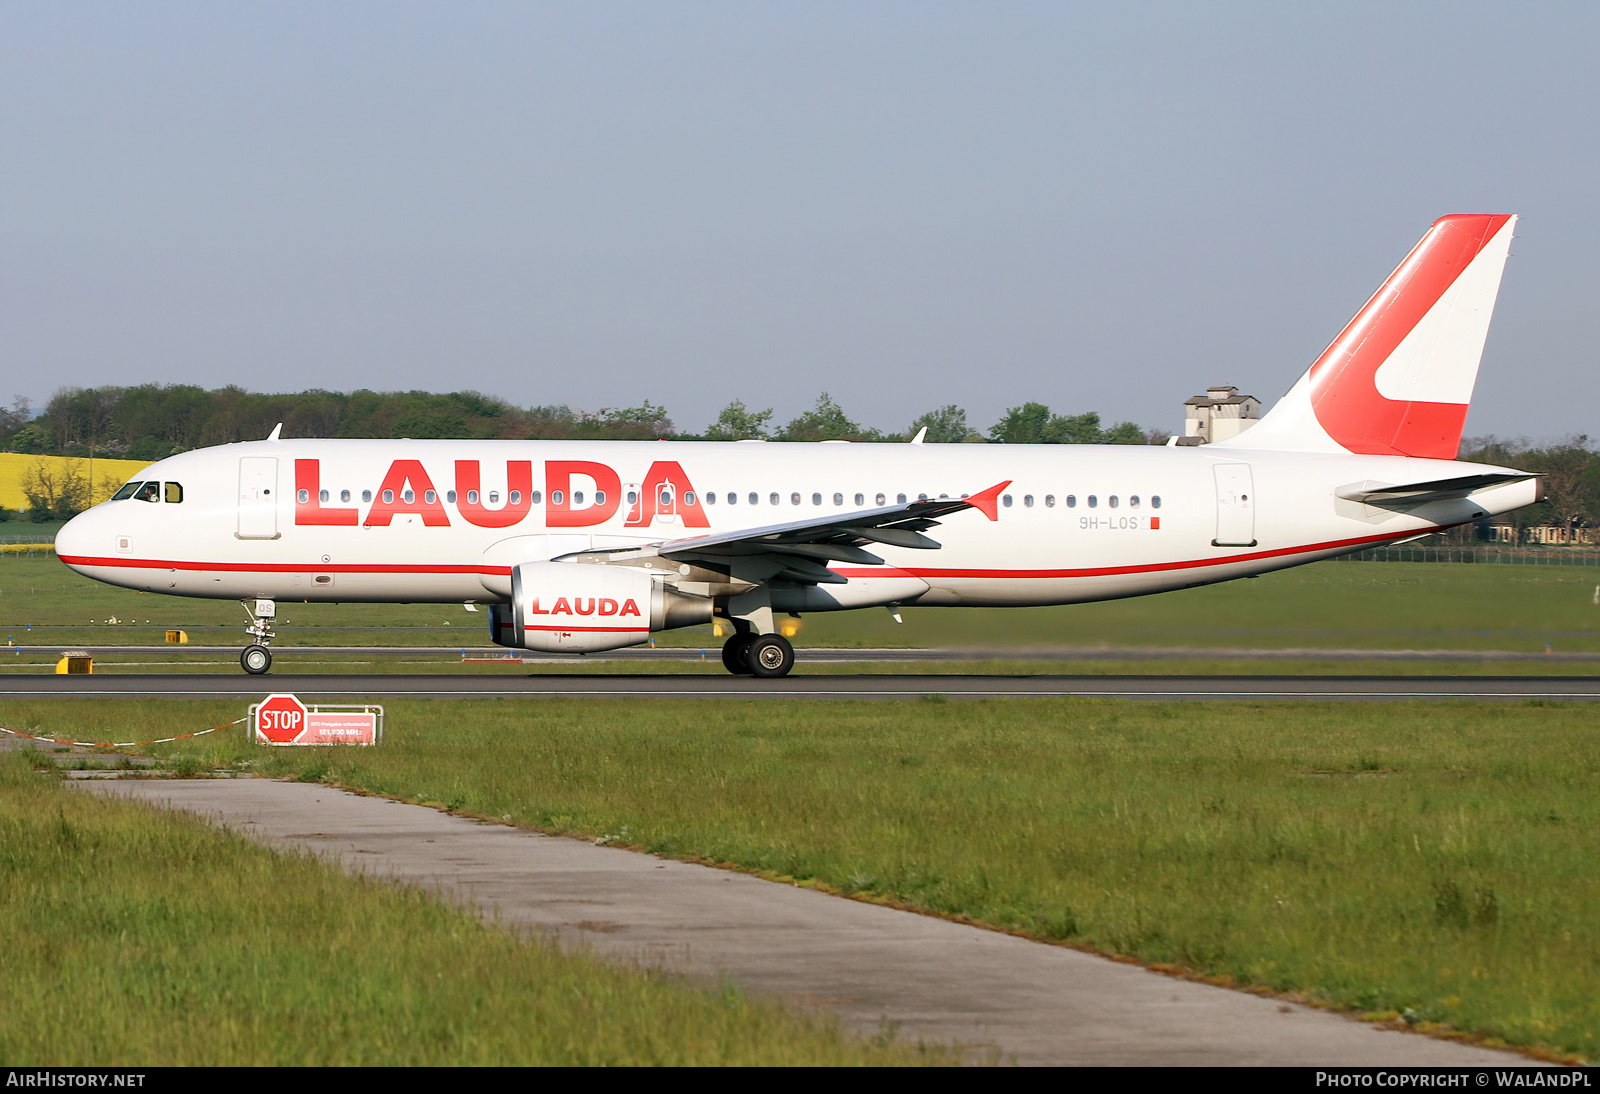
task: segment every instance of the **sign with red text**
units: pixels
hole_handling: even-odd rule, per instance
[[[384,708],[376,705],[317,704],[308,706],[291,693],[277,693],[250,707],[249,720],[257,743],[275,745],[376,745],[382,740]]]

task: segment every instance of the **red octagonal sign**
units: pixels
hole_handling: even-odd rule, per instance
[[[256,709],[255,720],[255,729],[258,739],[277,744],[292,744],[307,731],[307,708],[294,694],[277,693],[268,696]]]

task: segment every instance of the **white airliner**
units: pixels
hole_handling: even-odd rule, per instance
[[[902,605],[1027,606],[1106,600],[1225,581],[1417,537],[1538,501],[1538,478],[1516,470],[1454,461],[1516,219],[1508,214],[1442,217],[1292,389],[1255,427],[1225,442],[1193,447],[1049,445],[373,440],[270,439],[187,452],[152,464],[108,501],[73,519],[56,537],[60,559],[83,575],[139,591],[244,601],[252,643],[240,656],[247,673],[268,670],[275,601],[487,603],[492,640],[511,649],[582,653],[642,644],[655,631],[725,620],[732,631],[722,655],[729,671],[776,678],[789,672],[795,655],[773,615]]]

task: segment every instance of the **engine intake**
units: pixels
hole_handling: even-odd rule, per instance
[[[680,593],[639,568],[564,562],[528,562],[512,568],[512,604],[491,606],[489,617],[491,639],[498,645],[544,652],[598,652],[647,642],[650,632],[711,621],[712,600]]]

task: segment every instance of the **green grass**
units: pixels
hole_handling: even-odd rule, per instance
[[[906,608],[899,626],[881,609],[805,616],[795,640],[800,645],[819,647],[941,647],[987,649],[1106,646],[1216,648],[1543,650],[1600,652],[1600,607],[1593,602],[1600,569],[1583,567],[1328,562],[1215,586],[1097,604],[1021,609]],[[21,644],[160,644],[166,628],[186,628],[195,644],[243,644],[243,614],[236,603],[160,596],[105,586],[75,574],[54,559],[0,558],[0,641],[10,634]],[[486,615],[466,613],[459,605],[281,604],[279,645],[487,645]],[[658,634],[658,644],[693,647],[716,644],[708,626]]]
[[[610,967],[587,955],[564,954],[543,941],[522,940],[420,892],[347,876],[308,857],[272,852],[186,816],[67,790],[28,769],[25,756],[0,756],[0,952],[4,952],[5,990],[0,996],[0,1063],[11,1066],[78,1066],[649,1064],[817,1065],[940,1062],[943,1053],[857,1040],[827,1021],[795,1015],[734,991],[694,989],[660,975]]]
[[[264,750],[244,744],[239,730],[157,750],[189,765],[248,764],[262,772],[310,777],[558,832],[614,840],[675,857],[713,861],[1271,989],[1592,1057],[1600,1026],[1600,750],[1600,707],[1532,702],[1513,704],[1132,703],[1056,700],[771,703],[536,699],[390,702],[387,743],[376,749]],[[174,725],[199,727],[239,717],[243,707],[200,701],[7,703],[5,717],[115,739],[163,735]]]

